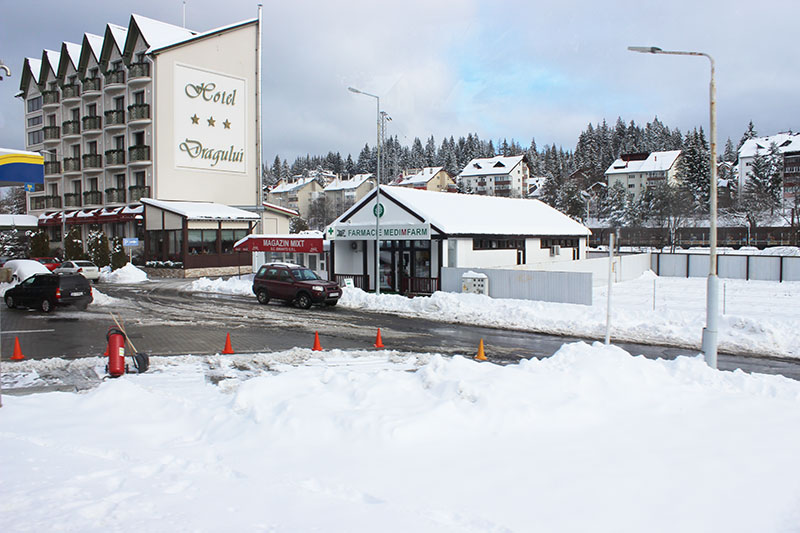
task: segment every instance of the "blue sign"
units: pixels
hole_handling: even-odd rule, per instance
[[[135,247],[139,246],[139,239],[137,238],[123,238],[123,247]]]

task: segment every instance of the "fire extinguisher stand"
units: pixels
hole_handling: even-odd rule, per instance
[[[143,353],[139,353],[130,339],[121,323],[113,313],[110,314],[117,327],[110,328],[108,334],[109,374],[113,377],[118,377],[124,373],[128,372],[127,365],[124,364],[124,342],[129,345],[132,351],[131,357],[133,361],[133,365],[135,369],[135,373],[143,373],[149,368],[149,356]],[[114,371],[112,374],[112,352],[115,351],[122,356],[114,362]],[[121,364],[119,359],[122,360]]]

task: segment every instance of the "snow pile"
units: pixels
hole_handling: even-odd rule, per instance
[[[147,280],[147,274],[142,270],[138,268],[131,263],[127,263],[124,267],[120,268],[109,273],[107,272],[101,272],[100,279],[99,281],[106,283],[126,284],[133,283],[139,283]]]
[[[188,290],[200,292],[208,292],[239,295],[253,295],[252,287],[253,283],[253,274],[236,277],[232,277],[227,279],[219,278],[200,278],[192,282]]]
[[[92,287],[92,292],[93,300],[92,305],[105,306],[115,305],[121,302],[120,300],[109,296]]]
[[[578,343],[564,346],[554,357],[503,367],[461,358],[428,357],[428,364],[408,366],[409,358],[395,366],[371,351],[346,357],[339,353],[318,353],[303,366],[263,369],[247,381],[225,380],[217,387],[209,377],[210,362],[218,362],[222,374],[234,373],[244,361],[185,357],[156,359],[150,372],[107,381],[88,393],[54,393],[4,398],[0,462],[0,522],[7,531],[41,531],[60,523],[75,531],[300,531],[403,532],[482,531],[707,532],[793,531],[800,522],[800,384],[787,378],[710,370],[698,357],[666,361],[632,357],[617,347]]]

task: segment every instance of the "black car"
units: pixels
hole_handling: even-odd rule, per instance
[[[89,281],[83,276],[79,274],[41,274],[30,276],[17,285],[5,291],[5,304],[10,308],[20,307],[37,308],[46,313],[51,311],[57,306],[74,306],[80,309],[85,309],[93,300],[92,291]]]
[[[254,278],[252,289],[260,304],[267,304],[270,299],[282,300],[287,303],[295,303],[299,308],[308,309],[314,304],[322,304],[330,306],[336,305],[342,293],[340,286],[336,282],[323,280],[312,270],[303,266],[285,263],[269,263],[261,266]]]

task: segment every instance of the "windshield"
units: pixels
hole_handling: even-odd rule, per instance
[[[300,281],[311,280],[316,280],[320,279],[318,275],[311,269],[306,268],[304,269],[294,269],[292,272],[296,280]]]

